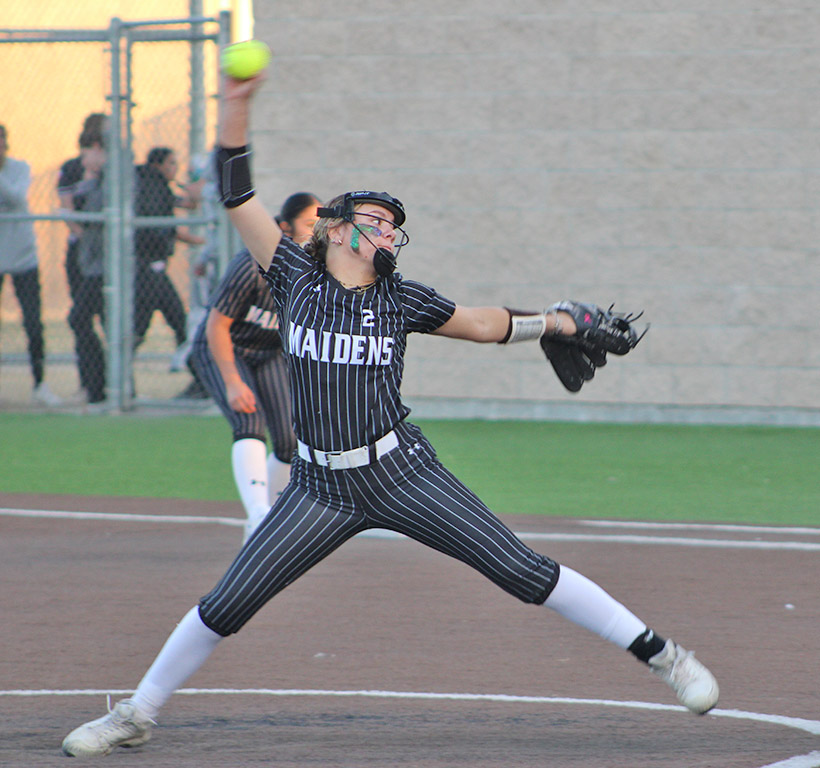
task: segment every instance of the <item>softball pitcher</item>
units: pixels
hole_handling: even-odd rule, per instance
[[[297,449],[288,486],[215,587],[180,621],[130,699],[120,701],[109,713],[72,731],[62,743],[66,754],[84,756],[108,754],[116,747],[145,743],[162,705],[205,661],[222,639],[238,631],[275,595],[357,533],[375,527],[393,530],[468,564],[520,601],[543,605],[632,654],[665,681],[688,709],[701,714],[716,705],[719,690],[714,677],[690,652],[654,633],[644,622],[592,581],[526,546],[474,494],[438,462],[435,451],[417,426],[410,423],[399,391],[408,334],[416,332],[486,343],[578,339],[586,373],[609,350],[619,353],[634,340],[629,323],[610,318],[593,306],[566,302],[545,313],[519,313],[499,307],[464,307],[428,287],[394,272],[399,249],[406,243],[404,206],[395,198],[383,192],[355,191],[338,196],[319,211],[320,218],[306,252],[283,234],[254,193],[246,148],[249,101],[261,78],[245,81],[227,79],[223,91],[223,116],[218,157],[223,202],[245,243],[265,274],[277,308],[289,368]]]

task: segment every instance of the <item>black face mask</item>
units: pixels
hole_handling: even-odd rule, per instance
[[[396,267],[396,255],[387,249],[380,247],[375,250],[373,261],[374,267],[379,277],[388,277],[393,273]]]

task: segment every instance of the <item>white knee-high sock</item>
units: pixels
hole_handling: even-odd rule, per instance
[[[269,510],[270,504],[268,489],[267,453],[265,442],[255,438],[244,438],[233,443],[231,452],[233,473],[237,488],[248,518],[249,526],[254,527],[262,520]]]
[[[624,649],[628,649],[635,639],[647,630],[646,625],[623,605],[613,598],[599,586],[579,573],[561,564],[559,580],[544,605],[573,622],[590,630],[605,639]]]
[[[209,628],[202,622],[197,607],[193,607],[183,618],[171,634],[153,663],[142,679],[132,699],[138,710],[147,717],[155,720],[159,711],[175,691],[180,688],[189,677],[201,667],[223,637]]]
[[[278,496],[289,482],[290,476],[290,464],[278,460],[274,453],[270,453],[267,458],[268,482],[268,492],[269,502],[271,506],[276,502]]]

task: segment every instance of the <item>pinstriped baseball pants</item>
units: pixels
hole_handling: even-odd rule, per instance
[[[235,357],[235,364],[242,381],[252,389],[257,401],[257,410],[253,413],[241,413],[233,409],[228,402],[226,388],[220,372],[205,340],[197,336],[192,348],[191,359],[197,372],[224,416],[230,424],[234,441],[251,437],[266,442],[266,426],[270,434],[274,456],[280,461],[289,464],[296,449],[296,441],[291,422],[290,393],[286,362],[283,353],[261,360],[247,359],[239,353]]]
[[[333,471],[296,459],[292,466],[291,481],[263,523],[251,537],[214,589],[200,600],[200,617],[208,627],[224,637],[236,632],[275,595],[357,533],[373,527],[393,530],[468,564],[509,593],[527,603],[544,603],[557,582],[560,565],[523,544],[470,490],[437,461],[434,450],[415,425],[403,423],[396,429],[400,445],[375,464],[359,468]]]

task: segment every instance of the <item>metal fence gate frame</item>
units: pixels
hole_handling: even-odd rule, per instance
[[[98,223],[103,224],[105,256],[104,295],[105,299],[106,411],[128,411],[137,408],[133,384],[134,233],[136,227],[168,227],[168,217],[136,217],[133,208],[134,131],[133,66],[134,50],[139,45],[152,42],[190,42],[190,73],[188,147],[190,155],[206,153],[206,103],[203,46],[210,43],[222,48],[230,42],[231,16],[230,11],[221,11],[218,16],[192,16],[183,18],[130,21],[112,18],[107,29],[0,29],[0,44],[94,42],[107,44],[110,65],[109,94],[105,97],[110,106],[106,168],[106,189],[104,209],[99,213],[61,211],[57,213],[0,214],[0,219],[14,220]],[[238,245],[238,236],[221,209],[216,216],[190,215],[184,219],[185,226],[214,225],[218,231],[220,272]],[[154,407],[171,404],[160,400],[148,400],[144,404]]]

